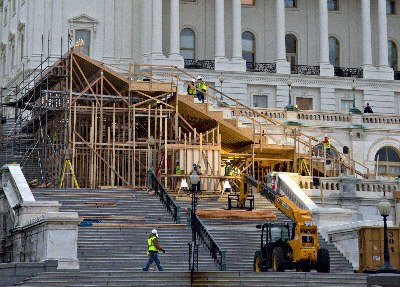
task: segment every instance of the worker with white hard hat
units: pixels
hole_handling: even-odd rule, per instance
[[[160,263],[160,261],[158,257],[158,252],[161,251],[165,254],[165,250],[159,245],[158,240],[158,233],[156,229],[153,229],[147,241],[148,249],[147,255],[149,256],[149,259],[146,265],[143,269],[143,271],[148,271],[149,268],[152,263],[155,262],[159,271],[163,271],[163,269]]]

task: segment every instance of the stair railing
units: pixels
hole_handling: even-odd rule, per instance
[[[152,186],[154,190],[156,195],[160,198],[160,200],[169,213],[171,214],[173,219],[175,223],[179,224],[181,222],[180,218],[180,214],[181,208],[174,201],[167,192],[165,187],[155,175],[152,171],[151,174],[151,178]]]
[[[192,220],[192,228],[194,228],[196,233],[199,238],[203,243],[209,250],[211,257],[212,257],[219,268],[220,271],[226,271],[226,251],[222,250],[212,236],[203,223],[198,217],[196,214],[195,216]]]

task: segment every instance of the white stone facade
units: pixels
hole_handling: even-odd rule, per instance
[[[381,119],[399,115],[400,108],[400,80],[393,80],[393,69],[388,66],[388,52],[387,39],[398,45],[396,58],[400,58],[400,14],[386,15],[386,0],[338,0],[338,11],[328,11],[325,0],[297,0],[297,8],[285,8],[283,0],[256,0],[254,6],[240,5],[240,0],[227,1],[221,0],[85,0],[2,0],[1,4],[0,23],[0,76],[3,89],[3,102],[12,101],[12,87],[22,79],[22,71],[31,70],[50,55],[50,64],[75,43],[77,32],[86,33],[87,53],[93,58],[114,66],[117,71],[127,73],[128,63],[148,63],[176,65],[183,68],[185,63],[180,53],[180,31],[185,28],[193,29],[195,36],[195,60],[214,60],[215,69],[185,70],[194,76],[201,74],[208,84],[220,89],[219,75],[224,74],[223,91],[248,106],[255,107],[257,96],[265,97],[265,107],[269,109],[282,109],[288,104],[288,89],[287,82],[289,74],[293,83],[291,93],[294,104],[301,99],[310,101],[310,112],[323,112],[331,114],[348,113],[354,96],[356,108],[362,109],[368,102]],[[355,159],[373,168],[375,155],[381,146],[389,146],[400,152],[399,124],[365,125],[362,119],[355,119],[350,122],[362,124],[358,130],[339,121],[308,122],[304,129],[321,138],[327,130],[332,136],[333,145],[339,150],[345,145],[353,148]],[[276,64],[276,73],[246,71],[246,63],[242,57],[242,43],[241,34],[247,30],[255,36],[255,62]],[[320,68],[319,75],[290,74],[290,65],[286,60],[285,37],[288,33],[297,37],[297,64]],[[333,67],[329,62],[328,36],[333,36],[340,42],[339,57],[341,68],[362,68],[363,78],[335,77]],[[395,11],[400,11],[400,2],[395,0]],[[352,86],[353,78],[356,85],[353,93]]]

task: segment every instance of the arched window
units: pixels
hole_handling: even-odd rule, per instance
[[[182,57],[186,60],[194,60],[195,58],[195,34],[193,30],[189,28],[185,28],[181,31],[180,36],[180,53]]]
[[[388,43],[388,62],[389,66],[393,68],[393,70],[397,71],[398,69],[397,53],[397,49],[396,45],[393,41],[389,40]]]
[[[396,13],[395,4],[395,0],[386,0],[386,14],[389,15],[395,15]]]
[[[246,61],[246,65],[248,69],[254,69],[255,59],[255,37],[253,33],[247,31],[242,33],[242,56]]]
[[[292,34],[288,34],[285,36],[286,52],[286,56],[287,60],[290,64],[291,65],[291,69],[293,69],[295,65],[297,65],[298,58],[297,53],[297,38]]]
[[[340,65],[340,51],[339,42],[336,38],[331,36],[330,38],[329,36],[329,58],[330,64],[334,66],[335,67],[339,67]]]
[[[338,4],[338,0],[328,0],[328,11],[338,11],[339,9]]]
[[[398,152],[394,149],[391,147],[383,147],[376,153],[375,158],[376,165],[378,169],[379,170],[377,170],[380,175],[395,176],[396,176],[400,175],[400,156]]]

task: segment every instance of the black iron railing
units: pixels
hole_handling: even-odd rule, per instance
[[[164,186],[154,174],[155,173],[151,173],[152,179],[152,188],[154,189],[155,193],[160,199],[164,206],[167,210],[172,216],[175,223],[179,224],[180,222],[180,206],[176,205],[172,198],[170,196],[167,192],[165,187]]]
[[[247,71],[252,72],[263,72],[272,73],[276,73],[276,64],[274,63],[256,63],[248,62],[247,61],[246,66]]]
[[[394,80],[400,80],[400,71],[394,71]]]
[[[363,78],[363,70],[360,68],[348,68],[338,67],[334,67],[334,75],[338,77],[348,77]]]
[[[196,214],[192,220],[191,219],[192,224],[192,228],[195,229],[195,233],[196,233],[198,237],[209,250],[210,254],[221,271],[226,271],[226,251],[223,251],[216,242],[200,219],[199,219],[197,215]]]
[[[313,75],[319,75],[320,73],[320,67],[318,66],[299,65],[298,65],[295,65],[291,66],[291,73],[294,74]]]
[[[185,59],[184,62],[184,67],[188,69],[203,69],[214,70],[215,66],[215,61],[213,60],[199,60],[189,59]]]

